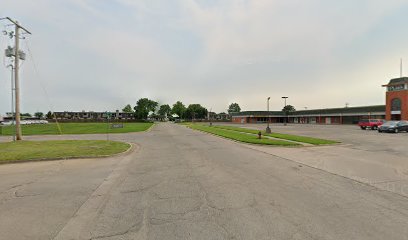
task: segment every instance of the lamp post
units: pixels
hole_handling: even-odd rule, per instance
[[[285,113],[284,122],[284,126],[288,125],[287,124],[287,118],[286,103],[286,99],[289,98],[285,96],[281,97],[284,99],[284,115]]]
[[[208,115],[209,125],[212,126],[211,115],[212,108],[210,108],[210,112],[209,110]]]
[[[269,126],[270,117],[269,114],[270,116],[269,111],[269,103],[270,97],[268,97],[267,100],[267,124],[266,133],[271,133],[271,130]]]

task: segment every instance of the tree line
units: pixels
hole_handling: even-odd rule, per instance
[[[178,118],[183,119],[189,120],[198,119],[203,119],[207,118],[209,112],[207,108],[204,107],[200,104],[190,104],[187,106],[180,101],[177,102],[171,106],[168,104],[163,104],[161,105],[156,101],[146,98],[140,98],[136,103],[136,104],[133,108],[131,104],[127,104],[121,111],[127,113],[132,113],[135,118],[141,120],[147,120],[148,117],[154,117],[163,118],[167,116],[168,118],[172,118],[172,115],[176,114]],[[39,118],[43,118],[50,119],[54,118],[52,111],[48,111],[48,113],[36,112],[33,117]],[[241,109],[237,103],[232,103],[228,109],[228,113],[236,112],[240,112]],[[20,115],[23,117],[32,117],[32,115],[28,113],[24,113]],[[225,114],[224,112],[219,114]]]
[[[133,108],[130,103],[126,105],[122,110],[123,112],[128,113],[132,113],[136,119],[142,120],[146,120],[149,116],[154,117],[163,118],[166,116],[170,119],[175,114],[181,119],[191,120],[196,119],[203,119],[207,118],[209,110],[200,104],[190,104],[187,106],[180,101],[178,101],[171,106],[168,104],[163,104],[161,105],[156,101],[146,98],[142,98],[137,101],[135,106]],[[236,113],[241,111],[241,108],[238,103],[231,103],[227,110],[228,114]],[[54,114],[50,111],[46,114],[39,112],[34,113],[34,116],[38,118],[43,118],[52,119]],[[287,105],[281,110],[287,115],[296,111],[294,107],[290,105]],[[31,117],[32,115],[28,113],[24,113],[20,115],[23,117]],[[222,112],[219,114],[227,114]]]
[[[163,104],[159,106],[159,103],[153,100],[146,98],[142,98],[137,101],[135,106],[133,107],[128,103],[121,111],[128,113],[133,113],[136,119],[147,119],[149,115],[154,116],[162,117],[166,116],[170,118],[175,114],[181,119],[193,120],[194,119],[203,119],[207,118],[209,112],[207,108],[206,108],[200,104],[190,104],[187,106],[180,101],[178,101],[171,106],[168,104]],[[236,103],[231,103],[228,109],[228,113],[236,112],[240,112],[241,110],[240,106]]]

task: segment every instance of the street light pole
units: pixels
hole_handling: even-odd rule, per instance
[[[208,116],[210,124],[210,126],[212,126],[211,113],[212,109],[211,107],[209,113],[208,111]]]
[[[267,118],[268,116],[267,124],[266,133],[271,133],[271,130],[269,126],[270,117],[269,114],[270,116],[269,111],[269,103],[270,97],[268,97],[267,100],[267,116],[268,114]]]
[[[284,100],[284,115],[285,113],[284,122],[284,126],[288,125],[287,124],[287,118],[286,103],[286,99],[289,97],[285,96],[281,98],[285,99]]]

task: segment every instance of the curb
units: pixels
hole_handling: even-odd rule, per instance
[[[63,136],[82,135],[94,135],[119,134],[124,134],[137,133],[141,133],[150,131],[151,129],[156,123],[152,123],[152,124],[148,129],[141,131],[120,132],[112,132],[106,133],[108,132],[98,133],[81,133],[59,134],[39,134],[23,135],[26,136],[30,137],[53,136]],[[0,135],[0,140],[2,137],[6,138],[10,138],[13,136],[11,135]],[[1,140],[0,142],[2,142]]]
[[[31,162],[39,162],[52,161],[65,160],[84,159],[88,159],[86,160],[93,159],[97,159],[113,157],[124,155],[124,156],[129,154],[140,148],[138,144],[134,143],[124,142],[129,145],[129,147],[126,151],[110,155],[90,156],[79,156],[71,157],[51,158],[30,159],[25,160],[5,161],[0,161],[0,165],[7,164],[15,164]]]
[[[198,131],[203,133],[221,138],[227,140],[238,143],[242,144],[246,144],[256,146],[260,146],[275,147],[292,148],[297,148],[304,147],[304,146],[300,144],[298,145],[282,145],[264,144],[260,144],[243,142],[238,140],[233,139],[225,137],[212,133],[204,131],[197,129],[193,129],[187,126],[186,127],[192,130]],[[285,140],[277,139],[275,140],[279,140],[283,141]],[[271,140],[273,140],[272,138]]]
[[[343,143],[336,141],[333,143],[315,144],[303,142],[299,141],[291,140],[283,138],[274,137],[266,135],[261,135],[269,139],[276,140],[280,140],[295,143],[296,143],[303,146],[301,147],[312,147],[327,146],[340,145]],[[227,129],[219,128],[219,129],[236,132],[252,135],[257,135],[254,133],[243,132]],[[335,140],[331,140],[329,141],[333,141]],[[217,126],[216,124],[215,127]]]

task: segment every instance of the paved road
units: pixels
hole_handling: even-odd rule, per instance
[[[240,144],[171,124],[159,124],[147,133],[115,135],[111,138],[135,143],[134,151],[120,157],[101,159],[73,160],[0,165],[0,239],[371,239],[408,239],[408,202],[406,197],[385,191],[336,175],[246,147]],[[98,138],[93,135],[81,138]]]

